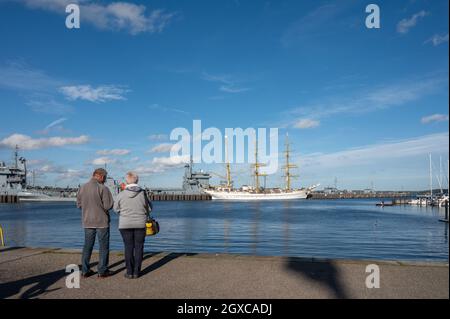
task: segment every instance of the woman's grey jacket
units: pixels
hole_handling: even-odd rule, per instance
[[[119,229],[134,229],[145,228],[148,217],[153,208],[148,198],[145,190],[135,184],[127,185],[126,189],[117,195],[114,205],[114,209],[119,215]]]

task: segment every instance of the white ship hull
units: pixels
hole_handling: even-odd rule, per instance
[[[18,195],[20,202],[76,202],[76,198],[70,197],[62,197],[50,196],[45,194],[30,192],[18,192],[17,196]]]
[[[305,199],[308,197],[309,191],[303,190],[294,191],[290,192],[268,193],[255,193],[243,191],[224,191],[204,190],[207,194],[211,195],[213,200],[228,200],[241,201],[264,200],[288,200]]]

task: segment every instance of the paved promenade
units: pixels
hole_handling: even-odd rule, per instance
[[[106,279],[99,279],[95,276],[87,279],[81,279],[81,289],[68,289],[65,284],[66,278],[65,267],[70,264],[80,264],[80,252],[56,249],[0,248],[0,298],[96,298],[145,298],[158,299],[173,298],[180,299],[223,298],[230,299],[253,298],[273,299],[286,298],[290,299],[305,298],[449,298],[449,273],[448,264],[434,263],[406,263],[394,262],[314,260],[305,258],[261,257],[234,255],[150,253],[146,255],[143,267],[143,276],[136,280],[125,279],[123,253],[111,253],[111,269],[116,275]],[[375,263],[379,266],[381,274],[380,289],[367,289],[365,283],[367,274],[366,265]],[[92,261],[96,263],[98,255],[94,253]]]

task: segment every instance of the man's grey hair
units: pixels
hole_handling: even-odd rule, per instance
[[[128,172],[126,175],[126,180],[127,184],[137,184],[139,181],[139,176],[134,172]]]

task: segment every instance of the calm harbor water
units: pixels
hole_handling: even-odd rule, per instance
[[[294,256],[332,258],[448,261],[448,224],[437,221],[444,215],[443,209],[405,206],[385,207],[376,207],[374,200],[307,200],[303,201],[273,202],[155,202],[153,215],[160,222],[161,232],[158,236],[146,239],[146,251],[230,253],[261,255]],[[4,229],[8,246],[81,248],[83,243],[83,232],[81,228],[80,211],[71,203],[29,203],[16,205],[0,204],[0,224]],[[122,250],[124,246],[117,228],[118,216],[113,212],[112,220],[111,249]]]

